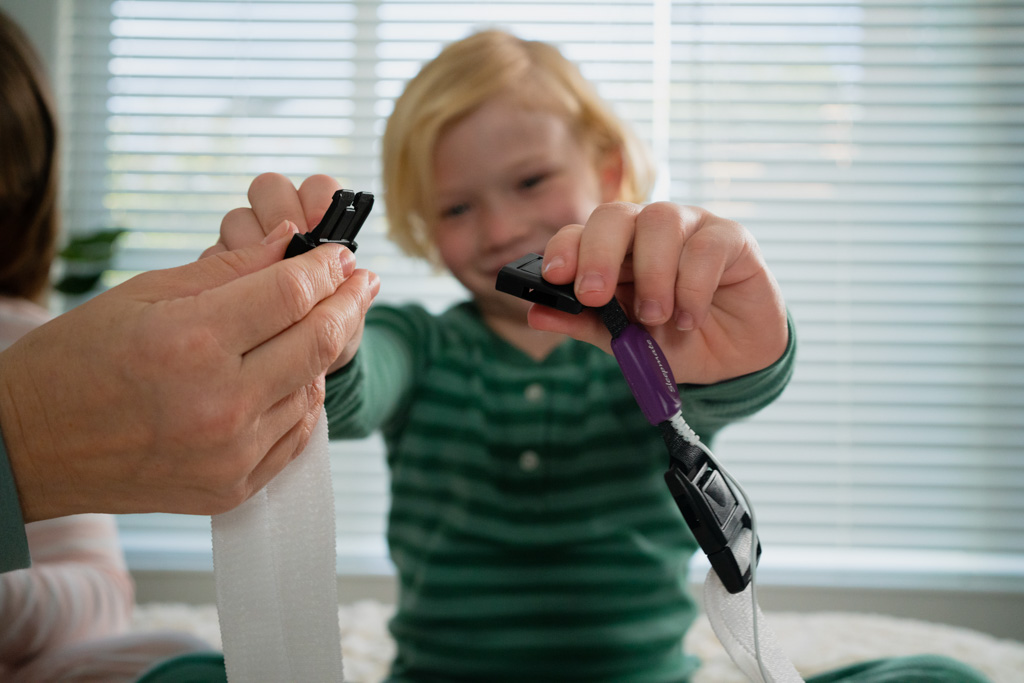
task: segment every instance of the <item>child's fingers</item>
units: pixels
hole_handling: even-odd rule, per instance
[[[636,218],[632,258],[633,279],[635,290],[633,302],[635,318],[646,325],[662,325],[672,318],[676,309],[675,292],[680,267],[680,256],[688,230],[686,212],[676,205],[665,203],[657,203],[644,207]]]
[[[566,313],[544,305],[536,304],[529,309],[527,318],[529,326],[534,329],[564,334],[583,342],[589,343],[611,353],[611,335],[596,314],[590,311],[585,311],[579,314]]]
[[[299,198],[309,229],[312,229],[319,224],[332,202],[334,194],[342,186],[330,176],[319,174],[310,177],[303,181],[298,191]]]
[[[297,191],[291,181],[286,177],[277,173],[265,173],[256,177],[249,187],[248,198],[254,214],[263,232],[267,234],[285,220],[293,222],[298,228],[298,233],[307,233],[310,228]]]
[[[544,279],[554,284],[567,284],[573,282],[575,277],[578,259],[579,244],[582,236],[583,226],[576,224],[565,226],[549,239],[544,251],[543,270],[542,272]]]
[[[718,289],[729,282],[723,282],[727,270],[739,261],[745,252],[745,242],[742,229],[738,224],[724,220],[710,214],[704,214],[692,235],[685,241],[679,261],[679,267],[675,287],[675,326],[682,331],[700,327],[708,314],[714,297]]]
[[[634,235],[634,222],[641,208],[637,205],[622,203],[612,203],[599,206],[588,219],[580,241],[577,271],[575,277],[575,293],[582,304],[589,306],[600,306],[611,300],[619,281],[620,267],[630,250]]]
[[[228,212],[221,221],[219,243],[227,250],[234,250],[260,243],[265,239],[266,235],[280,224],[268,226],[269,230],[264,229],[252,208],[237,208]]]

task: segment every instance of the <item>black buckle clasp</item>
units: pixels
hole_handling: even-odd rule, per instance
[[[368,192],[357,192],[347,189],[339,189],[334,193],[331,204],[318,225],[308,233],[294,235],[285,253],[286,259],[311,250],[321,244],[333,243],[340,244],[355,252],[357,248],[355,237],[371,211],[374,201],[374,195]]]
[[[731,593],[741,593],[751,581],[751,556],[756,563],[761,555],[760,540],[755,538],[751,543],[755,549],[749,555],[742,553],[739,541],[745,530],[751,531],[751,518],[727,483],[724,476],[698,446],[690,443],[669,428],[663,432],[671,454],[669,469],[665,473],[664,478],[677,505],[691,531],[727,590]]]
[[[577,314],[583,311],[584,307],[575,297],[573,284],[561,285],[554,285],[543,279],[541,269],[543,258],[540,254],[530,253],[504,266],[499,272],[496,282],[496,289],[528,301],[541,304],[568,313]]]

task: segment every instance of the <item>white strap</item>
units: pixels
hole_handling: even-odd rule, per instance
[[[803,680],[779,644],[768,625],[760,608],[752,598],[753,581],[740,593],[732,594],[727,591],[714,569],[710,569],[704,584],[704,608],[710,623],[718,638],[733,661],[750,680],[756,683],[795,683]],[[752,533],[745,529],[733,549],[738,558],[749,564]],[[755,608],[757,613],[758,641],[764,668],[769,680],[765,681],[761,674],[755,647],[753,626]]]
[[[267,486],[235,510],[212,517],[213,555],[218,610],[228,679],[231,683],[298,681],[314,683],[337,683],[343,680],[337,593],[334,501],[327,444],[327,418],[323,411],[305,450]]]

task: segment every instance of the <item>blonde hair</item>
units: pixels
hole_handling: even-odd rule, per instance
[[[578,140],[593,153],[595,161],[614,151],[620,153],[624,164],[618,200],[634,202],[646,201],[655,175],[647,151],[583,76],[577,67],[552,46],[543,42],[523,40],[499,30],[485,30],[449,45],[413,78],[396,102],[383,138],[383,183],[390,238],[408,254],[439,263],[430,229],[435,215],[433,173],[434,151],[442,134],[497,94],[510,95],[526,107],[549,111],[564,116]]]

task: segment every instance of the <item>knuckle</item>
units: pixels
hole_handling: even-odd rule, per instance
[[[233,509],[249,498],[254,492],[249,482],[254,463],[258,460],[247,450],[225,448],[217,451],[216,456],[209,459],[210,463],[205,469],[201,483],[210,512],[205,514],[215,514]]]
[[[322,378],[316,381],[306,385],[303,390],[305,401],[306,416],[305,418],[306,422],[305,426],[310,433],[319,417],[319,408],[325,398],[325,385]]]
[[[221,346],[210,330],[204,326],[196,326],[180,331],[169,340],[167,344],[168,351],[176,359],[190,359],[201,364],[208,359],[221,355]]]
[[[367,271],[364,276],[358,280],[359,286],[355,287],[356,291],[355,293],[359,310],[364,315],[373,302],[374,298],[371,285],[371,274]]]
[[[192,440],[210,450],[225,448],[230,452],[238,448],[234,444],[245,441],[244,437],[249,429],[252,420],[248,408],[240,398],[231,397],[227,398],[208,397],[197,401],[192,420]]]
[[[205,367],[208,363],[222,357],[222,349],[214,334],[204,325],[179,325],[179,318],[172,313],[164,314],[164,307],[159,306],[143,319],[136,331],[132,345],[132,353],[126,355],[126,363],[146,375],[154,373],[165,374],[171,369],[177,369],[179,378],[196,367]]]
[[[718,237],[711,232],[704,230],[693,234],[686,243],[685,248],[688,254],[691,259],[697,259],[702,262],[712,258],[716,252],[720,251]]]
[[[667,202],[655,202],[642,208],[637,220],[638,227],[645,227],[649,226],[664,229],[666,225],[678,232],[682,232],[684,228],[684,218],[681,208],[674,204]]]
[[[291,321],[299,320],[314,306],[317,301],[314,289],[314,279],[304,271],[282,269],[277,271],[277,279],[276,283],[280,299]]]
[[[351,337],[353,332],[353,325],[349,316],[342,311],[331,315],[324,315],[317,321],[316,350],[316,361],[324,368],[328,367],[340,354]]]
[[[210,500],[207,506],[209,510],[206,514],[215,515],[224,513],[234,509],[246,501],[254,492],[245,480],[232,482],[213,491],[210,496]]]
[[[610,217],[621,216],[631,216],[637,213],[637,206],[626,202],[616,201],[598,205],[591,214],[592,218],[604,220]]]
[[[211,268],[216,264],[216,267],[226,272],[224,274],[230,279],[240,277],[247,273],[249,269],[246,259],[243,256],[243,252],[230,250],[234,247],[229,242],[227,250],[218,252],[210,255],[210,258],[203,260],[209,263]]]

